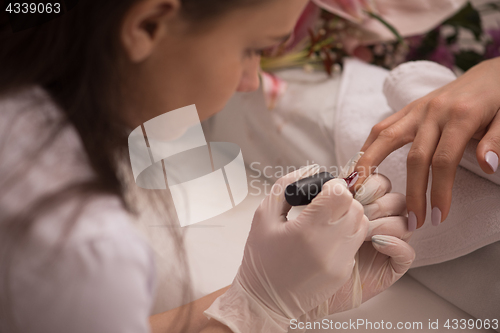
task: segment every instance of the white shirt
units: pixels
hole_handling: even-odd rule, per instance
[[[52,252],[60,240],[61,235],[74,214],[74,209],[82,205],[82,197],[76,197],[68,200],[58,199],[59,205],[42,215],[35,216],[32,229],[25,243],[15,247],[16,252],[11,255],[10,283],[11,309],[20,332],[75,333],[83,332],[130,333],[149,332],[148,318],[154,298],[155,276],[154,257],[148,245],[136,234],[129,217],[117,198],[95,194],[77,217],[68,237],[63,240],[63,246],[55,258]],[[28,211],[29,205],[49,193],[56,193],[69,184],[87,179],[92,176],[79,137],[73,128],[67,127],[47,149],[37,149],[50,132],[51,123],[47,119],[56,119],[60,113],[41,88],[34,88],[11,96],[0,98],[0,226],[4,226],[9,215]],[[4,244],[13,238],[0,227],[0,245]],[[22,173],[10,187],[5,181],[12,178],[15,171]],[[0,266],[0,286],[5,284],[4,266]],[[5,319],[0,317],[0,332],[9,332],[5,326]],[[5,290],[0,288],[0,300],[5,300]],[[4,256],[4,247],[0,246],[0,257]],[[34,156],[37,151],[41,152],[39,157]],[[23,172],[23,165],[30,167]]]

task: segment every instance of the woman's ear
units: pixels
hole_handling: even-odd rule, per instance
[[[179,0],[145,0],[137,2],[129,9],[124,18],[121,28],[121,39],[125,50],[131,62],[141,62],[148,58],[152,53],[154,49],[166,32],[166,28],[168,21],[178,14],[180,10],[180,4]]]

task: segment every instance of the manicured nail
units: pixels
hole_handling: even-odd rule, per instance
[[[408,217],[408,230],[411,232],[415,231],[417,226],[417,220],[416,216],[414,212],[410,211]]]
[[[376,244],[381,246],[385,246],[391,243],[387,237],[388,236],[380,235],[373,235],[371,239],[373,243],[377,243]]]
[[[357,181],[359,179],[359,175],[358,172],[354,172],[346,178],[343,179],[346,181],[348,187],[352,187]]]
[[[488,151],[485,156],[485,159],[488,164],[492,169],[495,173],[497,171],[499,162],[499,158],[497,154],[496,153],[492,151]]]
[[[438,207],[434,207],[432,210],[431,217],[432,224],[435,226],[438,226],[441,222],[442,215],[441,211]]]

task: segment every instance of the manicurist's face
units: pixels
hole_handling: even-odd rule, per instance
[[[131,125],[137,125],[160,114],[195,103],[201,119],[206,119],[221,110],[235,91],[252,91],[259,88],[260,50],[280,44],[293,30],[296,21],[307,3],[307,0],[269,0],[256,5],[238,8],[216,18],[210,24],[197,26],[196,22],[187,21],[181,14],[181,4],[174,0],[146,0],[133,7],[125,19],[122,28],[122,39],[129,64],[125,89],[130,99],[130,108],[127,112]]]

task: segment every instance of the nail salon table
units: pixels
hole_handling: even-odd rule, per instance
[[[253,182],[249,190],[249,194],[241,204],[221,215],[197,224],[187,227],[186,238],[186,244],[193,281],[196,291],[196,297],[201,297],[226,286],[230,284],[235,275],[242,259],[244,247],[250,228],[253,215],[255,210],[264,197],[263,193],[258,193],[258,188],[263,189],[263,180]],[[461,319],[469,320],[474,318],[437,295],[408,275],[406,275],[386,291],[353,310],[327,317],[334,322],[346,322],[360,320],[368,321],[373,323],[390,322],[395,326],[398,322],[407,323],[422,322],[423,329],[405,329],[400,331],[413,332],[426,332],[433,331],[428,329],[429,321],[434,322],[439,321],[440,332],[446,320]],[[339,331],[334,328],[311,330],[306,332],[322,332]],[[362,332],[381,331],[360,326],[356,331]],[[495,332],[492,330],[485,330],[473,329],[466,332]],[[290,218],[299,213],[295,209],[290,214]],[[250,174],[248,169],[249,180],[256,180]],[[292,332],[300,330],[289,330]]]

